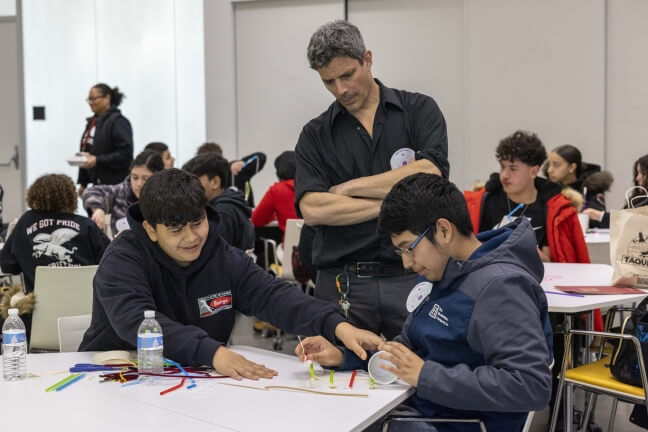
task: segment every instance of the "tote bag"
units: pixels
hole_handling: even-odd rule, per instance
[[[627,194],[636,188],[630,188],[626,193],[627,209],[619,210],[611,210],[610,215],[610,260],[613,266],[613,284],[620,286],[630,286],[640,288],[648,288],[648,206],[633,208],[633,201],[639,198],[648,198],[648,191],[644,188],[640,187],[644,194],[630,199]]]

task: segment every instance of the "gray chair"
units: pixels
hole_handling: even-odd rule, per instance
[[[34,291],[36,302],[33,312],[30,342],[30,351],[59,351],[59,341],[57,319],[63,317],[90,314],[92,310],[93,289],[92,282],[98,266],[93,266],[69,267],[48,267],[40,266],[36,268],[34,286]]]
[[[91,314],[84,315],[65,317],[59,317],[57,321],[58,325],[59,349],[60,352],[76,352],[82,340],[84,334],[91,322]]]

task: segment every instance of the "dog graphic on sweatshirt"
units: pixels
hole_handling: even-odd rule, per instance
[[[34,243],[32,257],[38,258],[44,255],[58,259],[58,260],[69,264],[73,262],[71,256],[78,248],[73,246],[72,250],[65,248],[63,245],[80,234],[76,231],[68,228],[60,228],[50,234],[44,233],[40,233],[33,238]]]

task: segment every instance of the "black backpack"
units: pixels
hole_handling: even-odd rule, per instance
[[[610,367],[612,375],[618,380],[624,383],[639,387],[643,387],[635,348],[633,342],[629,340],[620,340],[618,345],[613,355]],[[648,297],[639,304],[629,317],[625,318],[620,333],[634,335],[639,340],[644,361],[644,366],[646,369],[646,361],[648,358]]]

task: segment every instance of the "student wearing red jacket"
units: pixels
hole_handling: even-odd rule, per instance
[[[294,180],[296,165],[295,151],[285,151],[278,156],[275,160],[276,175],[280,179],[270,187],[254,210],[251,217],[252,222],[255,227],[263,227],[273,220],[277,220],[280,230],[285,233],[286,220],[297,218],[297,216],[294,204],[295,198]]]

